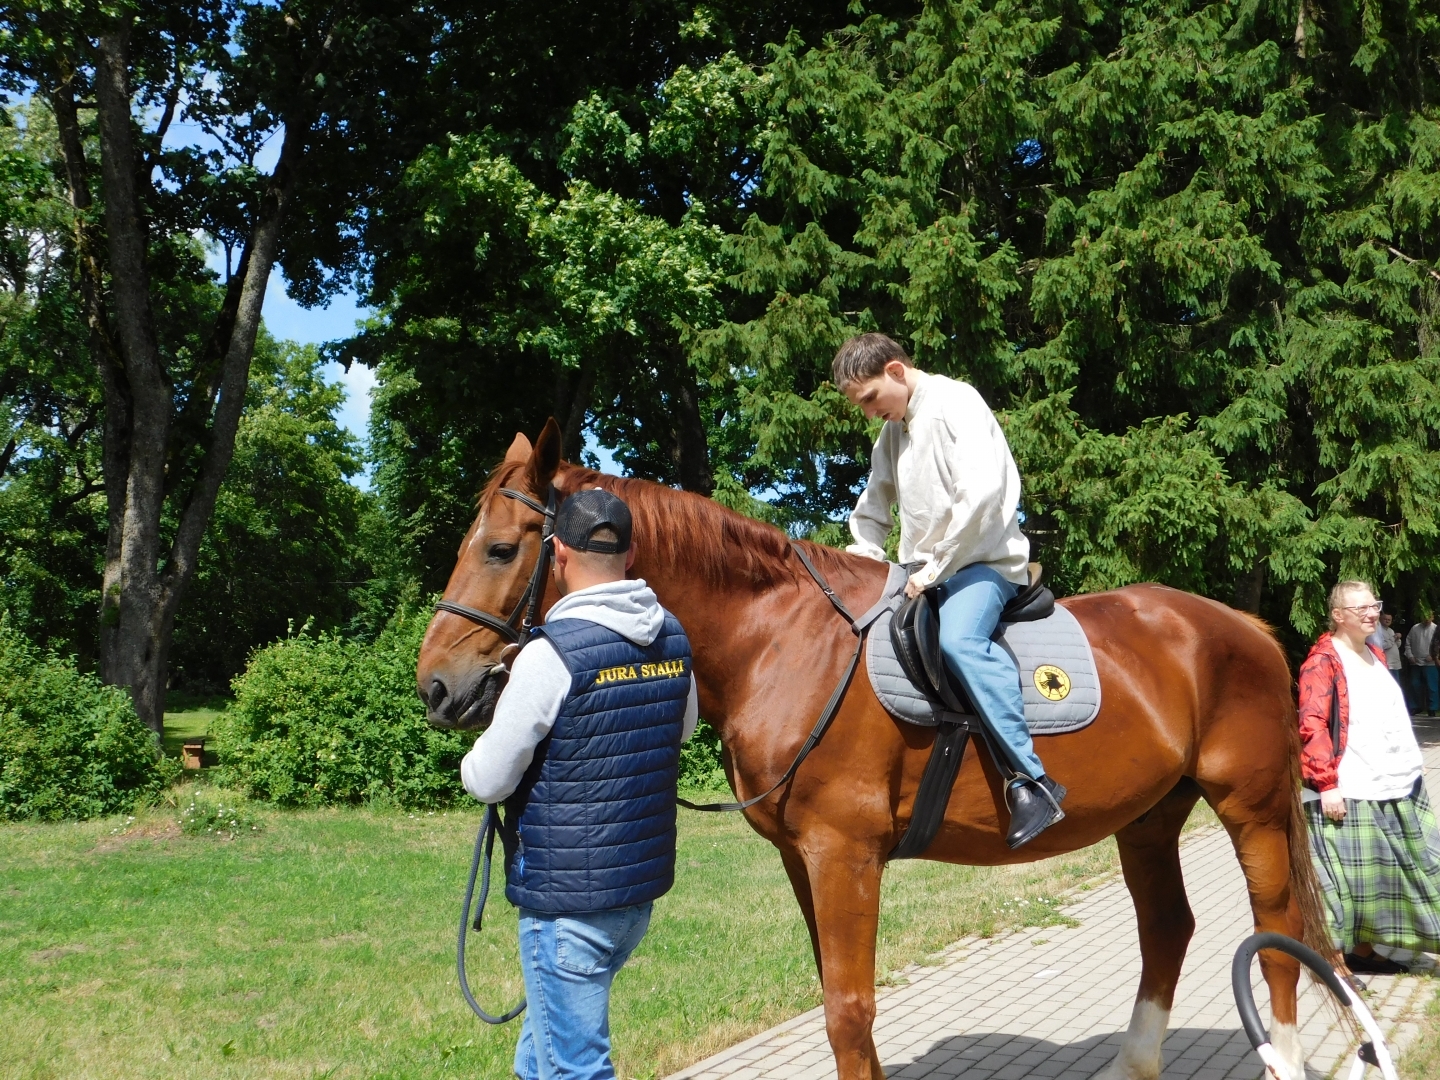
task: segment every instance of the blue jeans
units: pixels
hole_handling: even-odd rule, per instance
[[[1433,665],[1416,665],[1411,668],[1414,682],[1415,712],[1440,713],[1440,669]]]
[[[1012,768],[1037,780],[1044,774],[1044,767],[1036,755],[1025,719],[1019,672],[1011,655],[991,639],[1004,606],[1020,589],[989,566],[977,565],[965,567],[938,586],[940,619],[940,644],[949,667],[964,686],[971,702],[999,744],[994,750],[1007,756]]]
[[[611,982],[648,930],[652,905],[647,903],[624,908],[562,916],[550,915],[522,908],[519,913],[520,957],[528,1004],[515,1057],[514,1072],[521,1080],[613,1080],[615,1073],[610,1057],[608,1013]]]

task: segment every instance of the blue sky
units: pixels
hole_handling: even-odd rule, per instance
[[[269,278],[263,312],[264,321],[271,334],[278,338],[305,344],[319,344],[351,336],[358,321],[366,316],[368,310],[358,306],[356,294],[351,290],[337,296],[324,308],[305,309],[288,296],[283,276],[277,267]],[[348,396],[338,418],[340,424],[362,440],[366,439],[370,409],[370,390],[374,383],[374,372],[356,363],[348,373],[340,364],[328,364],[325,373],[327,380],[344,384]],[[188,120],[183,110],[165,134],[164,145],[168,148],[193,145],[208,149],[221,148],[221,144],[199,125]],[[274,168],[283,139],[283,126],[277,128],[256,156],[254,166],[264,173]],[[218,246],[211,252],[210,265],[224,280],[224,254]],[[361,488],[368,488],[368,474],[354,478]]]
[[[270,277],[263,312],[264,321],[272,336],[305,344],[317,344],[349,337],[354,331],[357,322],[366,316],[368,310],[358,306],[354,292],[347,292],[332,299],[327,308],[304,309],[286,294],[284,278],[277,269]],[[348,373],[340,364],[330,363],[325,370],[327,381],[344,383],[348,396],[338,418],[341,425],[363,440],[366,436],[370,405],[369,392],[375,381],[373,370],[359,364],[352,364]]]

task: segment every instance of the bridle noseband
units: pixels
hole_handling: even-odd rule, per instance
[[[545,505],[522,492],[507,488],[500,488],[500,494],[520,502],[544,516],[540,552],[529,583],[508,618],[503,620],[497,616],[447,599],[436,602],[435,609],[460,616],[491,630],[511,645],[521,646],[535,623],[543,597],[553,549],[552,542],[558,498],[556,486],[552,483],[549,487]]]

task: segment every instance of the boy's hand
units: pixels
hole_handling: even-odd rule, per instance
[[[916,583],[913,579],[907,580],[904,591],[904,595],[908,598],[915,598],[923,593],[924,588]]]

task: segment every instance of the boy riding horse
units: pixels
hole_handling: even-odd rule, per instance
[[[948,667],[964,687],[997,755],[1003,756],[1015,775],[1006,792],[1012,816],[1006,838],[1012,850],[1026,844],[1064,816],[1060,806],[1067,789],[1046,776],[1026,724],[1018,670],[1012,656],[992,639],[1003,607],[1028,581],[1029,542],[1019,529],[1020,478],[1004,434],[979,393],[967,383],[918,371],[900,345],[883,334],[867,333],[848,340],[833,359],[833,382],[868,418],[881,417],[885,422],[872,452],[870,477],[849,521],[856,542],[846,550],[883,561],[893,505],[898,507],[901,528],[899,562],[918,565],[904,588],[908,598],[934,588],[938,593],[941,647]]]

